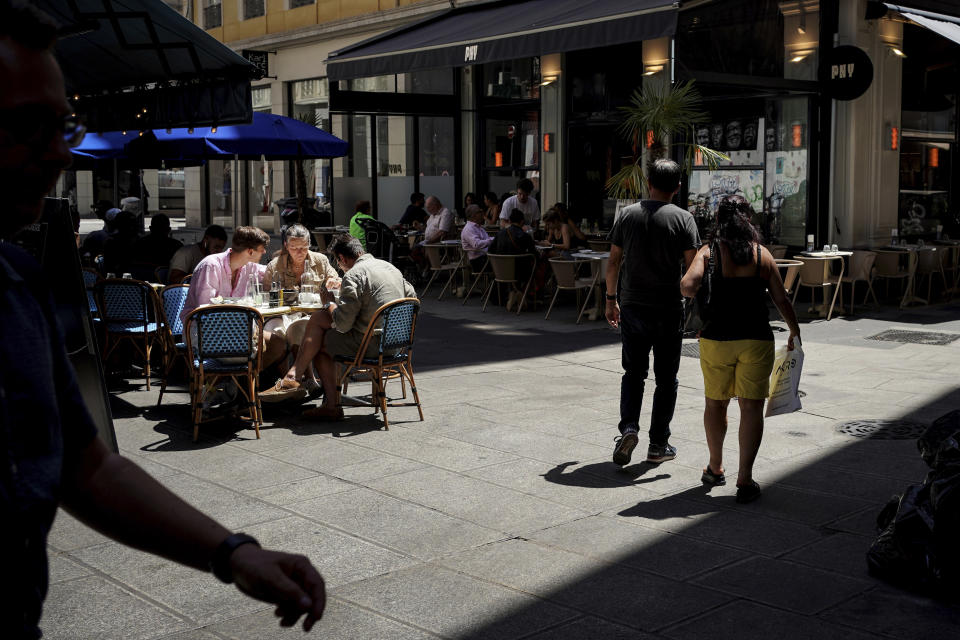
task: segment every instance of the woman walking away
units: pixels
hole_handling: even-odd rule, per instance
[[[713,486],[725,485],[722,455],[727,426],[727,408],[731,397],[738,397],[741,416],[739,432],[740,457],[736,499],[737,503],[748,503],[760,497],[761,489],[751,474],[763,434],[763,409],[774,361],[774,339],[766,303],[766,289],[789,327],[788,349],[793,349],[795,340],[799,341],[800,331],[795,313],[786,296],[776,263],[770,254],[762,249],[758,232],[750,221],[752,209],[743,198],[733,197],[723,199],[719,205],[716,224],[710,235],[710,242],[702,247],[681,282],[683,296],[694,297],[699,290],[712,253],[714,261],[708,317],[700,333],[700,358],[705,390],[704,422],[710,459],[702,475],[702,483]]]

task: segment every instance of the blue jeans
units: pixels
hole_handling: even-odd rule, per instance
[[[655,308],[632,305],[621,305],[620,325],[622,340],[622,365],[624,369],[621,384],[620,413],[621,418],[618,427],[622,434],[628,426],[639,430],[639,419],[646,379],[649,369],[649,357],[652,349],[654,358],[654,374],[656,386],[654,395],[649,436],[650,443],[656,445],[667,444],[670,434],[670,425],[675,409],[678,386],[677,374],[680,360],[683,325],[683,309]]]

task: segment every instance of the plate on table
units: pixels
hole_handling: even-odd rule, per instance
[[[453,245],[454,244],[459,244],[462,242],[459,240],[443,240],[442,239],[441,244]]]

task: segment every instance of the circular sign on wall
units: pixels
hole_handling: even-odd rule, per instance
[[[820,60],[819,79],[823,93],[827,96],[837,100],[852,100],[861,96],[872,84],[874,68],[868,54],[858,47],[847,45],[842,45],[824,52]]]
[[[513,138],[515,134],[516,128],[514,125],[509,125],[507,128],[507,135],[508,139],[512,139]]]

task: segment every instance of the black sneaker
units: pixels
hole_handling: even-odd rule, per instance
[[[615,439],[616,444],[613,456],[613,462],[618,465],[623,466],[627,465],[631,459],[632,452],[638,443],[638,431],[628,430],[623,434]]]
[[[650,444],[648,448],[647,458],[647,462],[655,463],[659,463],[671,460],[676,457],[677,452],[676,448],[669,444],[659,445]]]

